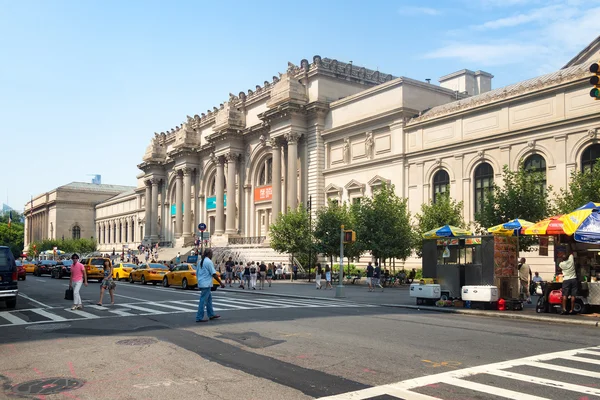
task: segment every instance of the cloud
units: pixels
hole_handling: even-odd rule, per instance
[[[572,12],[561,5],[554,5],[533,10],[528,13],[523,13],[486,22],[480,25],[475,26],[472,28],[479,30],[500,29],[513,27],[533,22],[542,21],[555,20],[560,18],[564,18]]]
[[[441,14],[441,10],[435,8],[425,7],[409,7],[411,6],[400,8],[398,12],[402,15],[407,15],[411,16],[418,15],[424,15],[433,16]]]
[[[545,52],[544,47],[533,44],[507,43],[469,44],[456,42],[445,46],[424,55],[424,58],[431,59],[457,59],[467,64],[474,64],[480,66],[488,66],[513,64],[522,62],[522,59],[527,57],[534,53],[541,53]]]

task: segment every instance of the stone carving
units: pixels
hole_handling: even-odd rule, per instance
[[[225,129],[245,129],[245,117],[243,113],[237,110],[230,102],[226,102],[218,112],[215,120],[215,124],[213,128],[215,132]]]
[[[597,128],[589,128],[587,132],[588,137],[595,139],[597,135]]]
[[[527,142],[527,146],[532,149],[534,149],[536,144],[535,140],[531,140]]]
[[[183,167],[185,168],[181,168],[181,172],[182,172],[184,176],[188,176],[192,174],[193,170],[192,168],[188,167]]]
[[[164,145],[166,137],[167,136],[163,133],[160,134],[156,133],[155,134],[146,150],[146,151],[143,157],[143,161],[148,162],[163,162],[166,158],[166,149]]]
[[[246,99],[246,94],[242,91],[243,92],[239,92],[239,98],[243,103]],[[249,96],[251,93],[249,89],[249,91]]]
[[[214,152],[211,152],[210,157],[211,162],[215,164],[217,164],[217,160],[218,161],[216,156]]]
[[[194,148],[200,145],[200,136],[193,127],[195,124],[194,120],[188,116],[188,121],[182,125],[182,126],[177,132],[175,138],[174,148]]]
[[[259,139],[259,143],[261,147],[264,147],[266,143],[266,137],[264,135],[260,135]]]
[[[225,159],[228,163],[232,162],[235,163],[239,159],[240,155],[239,153],[231,152],[227,153],[226,153],[224,157]]]
[[[306,88],[296,79],[294,77],[287,73],[282,75],[281,79],[278,79],[271,90],[271,95],[267,103],[267,107],[274,108],[283,103],[290,102],[303,105],[308,103],[308,97],[306,93]]]
[[[308,71],[310,67],[310,65],[307,59],[302,59],[300,64],[302,69],[306,71]]]
[[[301,135],[296,132],[291,132],[284,135],[289,144],[293,144],[297,143]]]
[[[250,165],[251,154],[252,148],[250,144],[248,144],[246,148],[244,156],[245,162],[245,168],[248,169]]]
[[[366,132],[365,146],[365,150],[367,158],[371,159],[373,156],[374,143],[373,134],[372,132]]]
[[[477,153],[477,157],[481,159],[484,158],[484,154],[485,155],[483,150],[479,150]]]
[[[439,158],[437,158],[434,162],[436,166],[439,166],[437,167],[441,166],[442,162],[443,161]]]
[[[350,161],[350,140],[349,138],[345,138],[344,140],[343,149],[343,159],[344,163],[349,163]]]

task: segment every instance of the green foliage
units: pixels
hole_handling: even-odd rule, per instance
[[[316,214],[316,221],[314,231],[314,235],[316,243],[316,247],[318,252],[327,256],[327,257],[339,255],[340,245],[341,225],[347,226],[349,230],[350,218],[348,208],[346,204],[340,205],[330,200],[326,206],[318,210]]]
[[[399,198],[395,193],[393,185],[389,186],[384,184],[372,198],[363,198],[360,204],[353,206],[358,248],[362,250],[370,250],[373,256],[379,259],[386,259],[392,257],[400,259],[405,259],[410,256],[412,248],[412,228],[410,222],[410,214],[407,208],[407,200]]]
[[[511,171],[506,164],[503,168],[503,185],[494,184],[492,189],[483,201],[482,210],[475,215],[478,232],[485,233],[487,228],[503,223],[516,218],[521,218],[532,222],[536,222],[545,218],[551,214],[551,205],[546,194],[552,191],[552,187],[543,188],[544,174],[527,170],[520,164],[518,171]],[[531,236],[519,236],[520,250],[529,251],[536,242],[536,238]]]
[[[560,193],[556,196],[555,201],[556,208],[554,213],[559,214],[570,213],[579,207],[591,201],[596,202],[600,202],[600,161],[597,161],[592,168],[584,171],[576,170],[571,173],[570,183],[566,189],[561,188]]]
[[[31,252],[35,243],[36,249],[38,256],[42,251],[51,250],[55,247],[67,253],[75,253],[84,254],[96,251],[97,247],[96,241],[92,239],[81,238],[79,239],[64,239],[66,240],[56,239],[50,240],[48,239],[41,241],[32,242],[29,247]]]
[[[344,264],[344,275],[347,276],[362,275],[362,270],[358,268],[357,268],[355,264]],[[333,272],[339,272],[339,264],[334,264],[332,268]]]
[[[468,228],[463,218],[463,202],[458,202],[450,197],[448,192],[439,194],[436,198],[436,202],[423,203],[421,206],[421,212],[415,215],[417,225],[414,231],[414,249],[420,258],[422,255],[423,233],[447,224],[463,228]]]
[[[0,223],[0,245],[10,247],[11,251],[16,258],[21,256],[24,244],[24,228],[23,224],[15,223],[13,218],[13,221],[10,228],[9,228],[7,223]]]
[[[270,228],[271,239],[270,244],[273,249],[279,252],[291,254],[293,256],[308,253],[313,245],[312,240],[312,233],[310,227],[309,213],[301,203],[296,210],[288,209],[287,214],[279,214],[275,223],[272,224]]]

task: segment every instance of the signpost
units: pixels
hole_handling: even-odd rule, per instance
[[[201,251],[200,255],[202,256],[203,254],[203,250],[204,232],[207,227],[205,223],[200,223],[198,226],[198,228],[200,232]]]
[[[344,236],[345,232],[344,229],[344,225],[341,225],[340,242],[340,260],[339,265],[338,284],[336,287],[336,291],[335,298],[344,298],[345,296],[344,292],[343,279],[343,275],[344,245]]]

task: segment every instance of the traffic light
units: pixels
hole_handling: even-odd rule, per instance
[[[356,240],[356,235],[355,231],[351,230],[344,230],[344,243],[354,243]]]
[[[597,63],[593,63],[589,68],[590,72],[594,74],[590,79],[590,84],[594,86],[594,87],[590,92],[590,96],[596,100],[600,100],[600,66],[598,61]]]

